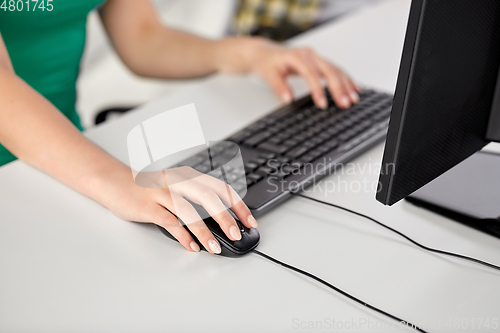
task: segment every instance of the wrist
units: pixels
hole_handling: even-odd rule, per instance
[[[270,42],[262,38],[250,37],[228,37],[218,41],[215,46],[215,53],[214,62],[218,72],[225,73],[247,73],[252,70],[253,65],[257,60],[261,51],[266,45],[271,44]]]
[[[116,197],[129,185],[134,183],[133,175],[129,167],[117,160],[111,158],[95,167],[87,178],[85,194],[105,207],[111,210]]]

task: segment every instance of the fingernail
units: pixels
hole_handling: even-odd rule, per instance
[[[348,108],[349,108],[351,103],[350,104],[350,100],[349,97],[345,96],[343,96],[341,100],[343,107]]]
[[[327,107],[327,101],[325,97],[319,97],[318,102],[318,106],[323,109],[326,109]]]
[[[253,228],[257,228],[258,226],[258,224],[255,218],[251,215],[250,215],[247,220],[248,222],[252,227]]]
[[[234,225],[229,228],[229,232],[231,236],[232,237],[236,240],[240,240],[242,236],[241,235],[240,230]]]
[[[291,103],[292,101],[292,97],[290,93],[288,92],[286,92],[281,95],[282,100],[287,104]]]
[[[350,94],[351,100],[354,104],[358,103],[359,101],[359,97],[358,93],[357,93],[354,91],[353,90]]]
[[[196,242],[192,241],[190,244],[191,249],[195,252],[199,252],[200,250],[200,248]]]
[[[216,254],[220,254],[221,252],[221,248],[218,242],[213,239],[212,239],[208,241],[208,244],[212,252]]]

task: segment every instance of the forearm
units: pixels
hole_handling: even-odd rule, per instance
[[[251,54],[257,49],[256,45],[264,43],[263,39],[253,38],[227,38],[217,41],[202,38],[164,26],[159,20],[150,1],[146,0],[108,0],[104,6],[101,15],[103,23],[119,55],[126,65],[135,73],[142,76],[162,78],[188,78],[208,75],[218,71],[243,73],[249,71],[255,56]]]
[[[0,132],[0,142],[16,156],[85,195],[104,204],[102,198],[102,189],[106,187],[107,180],[111,175],[119,173],[125,174],[127,167],[103,151],[88,140],[48,101],[13,73],[0,68]]]
[[[218,71],[217,54],[218,42],[198,37],[187,33],[164,27],[157,27],[143,33],[143,37],[138,40],[132,47],[122,48],[122,58],[130,69],[139,75],[148,77],[181,79],[205,76],[214,73]]]
[[[271,44],[259,38],[230,37],[219,40],[210,40],[172,29],[161,27],[157,31],[146,34],[141,38],[139,43],[130,50],[124,58],[128,67],[141,76],[161,78],[191,78],[209,75],[217,72],[230,73],[246,73],[251,69],[252,61],[255,57],[252,53],[255,49],[256,44],[265,43]]]
[[[14,70],[7,52],[1,33],[0,34],[0,68],[4,69],[5,71],[13,74]]]

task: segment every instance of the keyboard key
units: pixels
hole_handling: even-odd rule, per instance
[[[306,140],[307,138],[308,137],[302,134],[298,134],[294,136],[293,135],[293,139],[299,142],[302,142]]]
[[[256,159],[251,161],[251,162],[255,163],[259,165],[263,165],[268,161],[264,158],[260,157]]]
[[[266,124],[261,122],[259,122],[257,123],[252,125],[248,127],[247,126],[247,130],[251,131],[252,132],[256,132],[264,129],[265,127],[266,129]]]
[[[377,114],[373,116],[373,120],[375,121],[379,121],[384,119],[388,117],[389,117],[390,113],[386,112],[381,112],[377,113]]]
[[[350,119],[348,118],[343,120],[339,123],[342,127],[347,128],[352,127],[354,124],[354,122]]]
[[[285,146],[280,146],[269,143],[264,143],[260,145],[259,144],[258,148],[270,151],[279,155],[280,155],[286,152],[287,151],[287,147]]]
[[[357,132],[350,130],[347,131],[338,136],[338,138],[340,141],[344,141],[344,142],[350,139],[357,134],[355,133]]]
[[[286,165],[282,167],[283,171],[284,172],[290,174],[291,174],[296,171],[300,168],[292,165]]]
[[[284,133],[285,132],[280,132],[280,133],[276,135],[276,137],[282,140],[288,139],[290,137],[289,135]]]
[[[337,148],[339,145],[339,141],[336,139],[332,139],[325,143],[325,146],[332,150],[333,149]]]
[[[248,131],[243,131],[236,134],[229,138],[229,140],[234,141],[232,142],[240,143],[244,141],[245,139],[249,138],[252,134],[252,132]]]
[[[234,167],[228,164],[229,165],[224,165],[223,168],[225,172],[230,173],[228,172],[233,172],[234,168]]]
[[[295,167],[300,169],[304,164],[305,163],[299,160],[294,160],[291,164],[290,162],[290,166]]]
[[[308,138],[314,137],[316,134],[316,132],[311,130],[308,130],[302,133],[302,134]]]
[[[271,175],[269,176],[271,177],[275,177],[279,179],[282,179],[287,177],[288,175],[289,177],[289,173],[281,172],[283,171],[278,171],[278,172]]]
[[[275,127],[270,127],[272,128],[267,128],[266,131],[267,131],[274,135],[275,134],[279,133],[281,130]]]
[[[297,145],[299,143],[295,140],[288,140],[284,142],[283,145],[290,146],[288,147],[293,147]]]
[[[268,143],[276,145],[280,144],[283,141],[280,138],[276,137],[272,137],[272,138],[265,142]]]
[[[259,174],[253,173],[251,173],[246,176],[247,179],[251,179],[252,181],[257,182],[261,180],[262,178],[263,180],[263,176]]]
[[[313,127],[309,129],[311,130],[310,131],[314,133],[315,134],[316,134],[320,133],[323,129],[319,127]]]
[[[298,158],[306,153],[310,150],[310,147],[305,145],[302,145],[287,153],[287,156],[289,156],[293,159],[294,159]]]
[[[234,168],[231,172],[235,174],[237,174],[243,176],[245,173],[245,171],[243,167],[236,167],[238,168]],[[226,170],[226,166],[225,165],[224,170]]]
[[[327,152],[331,150],[330,148],[324,145],[317,148],[318,153],[319,152],[321,152],[322,155],[326,154]]]
[[[247,182],[246,180],[243,182],[237,182],[233,184],[232,185],[233,189],[241,196],[246,189],[247,187]]]
[[[243,176],[242,175],[234,174],[235,173],[231,173],[229,174],[225,174],[226,178],[226,179],[229,183],[233,183],[235,181],[241,177],[239,176]]]
[[[300,157],[300,161],[302,161],[304,163],[308,163],[312,162],[315,158],[316,157],[310,154],[306,154],[308,155],[302,155],[304,156]]]
[[[267,139],[273,135],[270,133],[265,131],[257,134],[244,141],[244,144],[251,146],[255,146]]]
[[[322,148],[319,148],[313,151],[308,155],[310,155],[315,159],[325,154],[324,153],[321,149]]]
[[[327,132],[323,132],[319,134],[319,137],[325,140],[329,139],[332,135],[329,133]]]
[[[272,159],[276,157],[276,154],[274,153],[263,153],[258,156],[261,157],[267,160]]]
[[[265,124],[270,125],[275,124],[278,120],[278,118],[273,116],[269,116],[267,117],[262,120]]]
[[[313,119],[308,119],[305,123],[310,126],[312,126],[317,122]]]
[[[279,162],[283,164],[283,163],[287,163],[290,162],[290,158],[286,157],[278,157],[277,160]]]
[[[271,167],[272,168],[278,168],[282,165],[281,164],[279,161],[275,160],[270,160],[267,162],[267,166]]]
[[[316,145],[314,146],[322,144],[325,140],[324,138],[318,137],[314,137],[316,138],[312,138],[311,141]]]
[[[264,166],[257,169],[256,173],[263,175],[268,175],[276,172],[277,170],[278,169],[274,168],[268,166]]]
[[[246,173],[248,173],[252,172],[258,168],[260,166],[256,163],[254,162],[250,162],[244,165]]]
[[[280,130],[285,128],[288,126],[282,122],[281,123],[277,123],[274,127]]]

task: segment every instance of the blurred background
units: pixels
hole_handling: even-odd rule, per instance
[[[169,26],[208,38],[217,39],[231,35],[243,35],[262,36],[281,42],[321,24],[337,19],[350,12],[384,0],[152,0],[162,21]],[[126,68],[112,48],[96,11],[88,16],[88,30],[87,41],[81,67],[80,77],[77,84],[78,93],[77,108],[85,128],[93,126],[97,115],[106,110],[120,108],[127,109],[144,103],[157,97],[166,95],[188,84],[190,80],[168,80],[146,79],[136,76]],[[110,113],[108,119],[114,117],[115,113]]]

